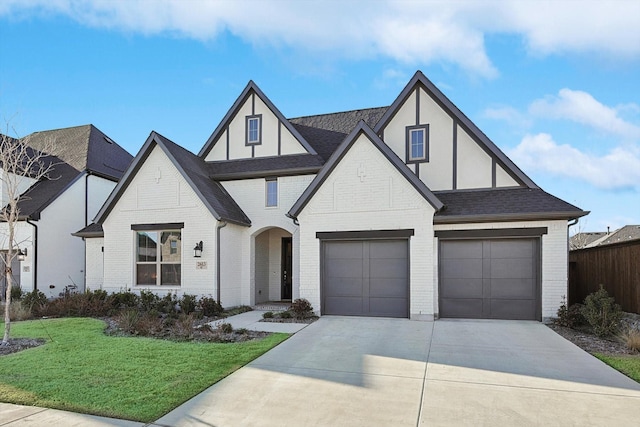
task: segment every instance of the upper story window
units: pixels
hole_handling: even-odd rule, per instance
[[[250,145],[261,144],[262,129],[261,124],[261,115],[246,116],[246,145]]]
[[[181,234],[180,230],[146,230],[142,231],[136,231],[136,285],[147,286],[180,286],[181,282],[181,255],[182,249]]]
[[[429,146],[429,125],[419,125],[417,126],[413,126],[407,127],[406,135],[407,141],[406,140],[407,148],[407,162],[426,162],[430,159],[428,154]]]
[[[276,207],[278,204],[278,182],[276,178],[271,178],[266,180],[266,185],[265,189],[266,197],[266,207]]]

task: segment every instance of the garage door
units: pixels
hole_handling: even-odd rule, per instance
[[[485,239],[481,240],[442,240],[440,244],[440,270],[439,309],[441,317],[507,319],[522,319],[539,320],[540,294],[538,272],[538,239]]]
[[[339,315],[398,317],[408,317],[409,270],[408,259],[408,240],[397,240],[328,241],[323,243],[322,314]]]

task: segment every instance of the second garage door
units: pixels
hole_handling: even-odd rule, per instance
[[[332,315],[378,316],[391,317],[408,317],[409,289],[408,240],[366,240],[344,241],[327,241],[323,243],[322,266],[322,313]]]
[[[507,239],[461,240],[440,241],[440,286],[439,291],[440,317],[511,319],[539,320],[540,296],[538,266],[538,239]]]

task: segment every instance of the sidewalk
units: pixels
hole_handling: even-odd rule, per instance
[[[262,310],[258,307],[252,311],[243,313],[220,320],[209,323],[214,327],[221,322],[227,323],[231,324],[234,329],[244,328],[248,330],[269,332],[274,333],[288,333],[293,334],[303,329],[309,325],[305,323],[287,323],[265,322],[259,322],[262,318],[263,313],[270,310]]]

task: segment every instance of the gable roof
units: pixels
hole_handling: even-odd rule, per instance
[[[434,223],[482,222],[507,220],[509,221],[539,219],[575,219],[586,215],[590,212],[584,211],[538,188],[504,188],[504,189],[436,191],[435,195],[445,204],[445,208],[434,215]]]
[[[5,137],[4,141],[24,144],[31,153],[36,154],[40,149],[45,156],[40,159],[45,163],[54,165],[48,176],[36,182],[22,194],[18,203],[19,219],[31,219],[38,220],[42,211],[61,195],[67,188],[83,176],[87,174],[93,174],[114,181],[120,178],[133,157],[125,150],[113,141],[92,124],[80,126],[36,132],[20,139]]]
[[[414,90],[418,86],[422,87],[435,101],[439,106],[453,118],[455,122],[465,129],[470,136],[492,157],[514,178],[523,185],[530,188],[539,188],[536,184],[505,155],[476,125],[443,94],[422,72],[418,70],[400,94],[378,122],[374,129],[376,133],[380,135],[383,130]]]
[[[265,104],[285,127],[310,154],[317,154],[313,148],[309,144],[298,132],[254,82],[251,79],[245,88],[204,145],[198,154],[199,157],[205,158],[213,147],[222,133],[237,114],[239,109],[244,105],[251,93],[255,93]]]
[[[209,178],[208,166],[204,160],[152,130],[145,143],[116,187],[98,213],[95,219],[95,223],[103,223],[124,192],[155,147],[160,147],[165,154],[216,219],[246,226],[250,225],[251,221],[225,190],[220,183]]]
[[[317,115],[292,118],[288,120],[295,125],[301,125],[309,127],[342,133],[346,136],[356,127],[362,119],[369,127],[374,128],[378,122],[384,115],[389,107],[379,107],[377,108],[371,108]]]
[[[580,232],[570,237],[569,242],[569,246],[570,250],[580,249],[585,248],[592,246],[597,246],[600,241],[605,239],[610,234],[606,232]]]
[[[369,140],[387,159],[438,212],[444,205],[434,194],[374,132],[364,121],[360,122],[333,154],[318,174],[288,212],[288,216],[296,218],[304,208],[354,144],[361,134],[364,134]]]
[[[617,243],[640,239],[640,225],[627,225],[617,230],[612,233],[608,234],[608,237],[599,242],[598,245],[599,246]]]

